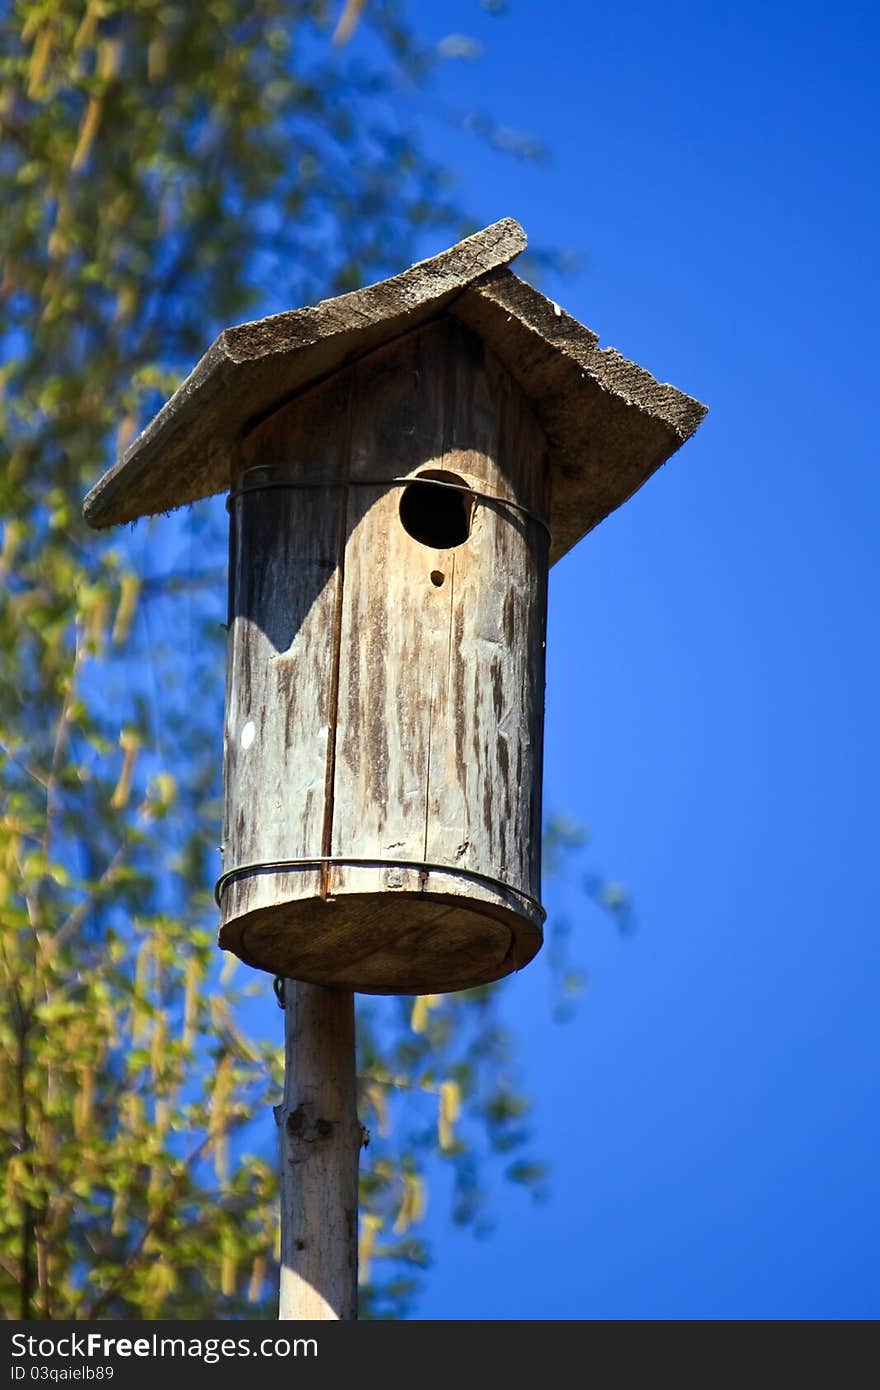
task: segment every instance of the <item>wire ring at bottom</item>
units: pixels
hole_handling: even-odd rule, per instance
[[[317,855],[283,860],[258,861],[237,866],[225,872],[217,879],[213,895],[218,908],[222,908],[222,895],[229,883],[237,878],[254,872],[265,871],[282,872],[289,869],[304,868],[319,868],[324,864],[356,867],[396,868],[417,870],[426,874],[434,872],[450,873],[475,880],[494,889],[521,899],[538,917],[541,924],[546,920],[546,911],[539,901],[526,892],[489,875],[452,865],[421,861],[367,857]]]

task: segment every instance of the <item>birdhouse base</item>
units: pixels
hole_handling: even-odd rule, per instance
[[[382,893],[352,893],[324,899],[318,897],[258,907],[228,921],[221,929],[218,943],[248,964],[286,978],[370,994],[414,994],[451,992],[488,984],[524,967],[540,949],[543,937],[540,924],[503,905],[444,893],[398,891]]]

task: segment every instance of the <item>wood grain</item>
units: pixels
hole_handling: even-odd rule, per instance
[[[343,488],[258,489],[232,501],[230,533],[230,602],[224,754],[223,869],[251,862],[294,858],[321,852],[327,794],[329,732],[334,719],[330,701],[334,661],[334,629],[341,582],[338,559],[345,504]],[[321,460],[328,477],[344,476],[347,458],[347,381],[339,377],[308,394],[297,414],[297,430],[264,430],[258,463],[245,451],[232,488],[304,477],[311,464],[312,440],[320,435]],[[223,899],[224,920],[234,919],[288,897],[320,893],[321,875],[317,869],[287,874],[255,874],[230,882]]]

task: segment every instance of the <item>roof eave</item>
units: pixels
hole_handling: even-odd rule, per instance
[[[474,280],[507,263],[526,247],[525,232],[514,219],[506,218],[389,279],[310,306],[225,330],[118,462],[109,469],[85,498],[83,511],[88,524],[98,529],[174,509],[226,489],[230,451],[247,428],[291,396],[351,360],[435,315]]]

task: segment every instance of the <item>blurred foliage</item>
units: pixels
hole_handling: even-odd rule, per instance
[[[273,1317],[278,1240],[271,1102],[280,1096],[280,1023],[269,980],[217,960],[210,883],[216,868],[223,640],[219,610],[224,560],[223,513],[207,504],[180,519],[139,527],[139,541],[85,533],[81,495],[226,322],[341,291],[408,263],[434,228],[438,245],[469,229],[450,203],[447,177],[423,150],[405,101],[464,40],[423,46],[394,0],[341,5],[305,0],[16,0],[0,10],[0,296],[3,306],[0,379],[0,655],[0,1128],[5,1186],[0,1212],[0,1298],[6,1317]],[[363,1119],[374,1135],[363,1166],[362,1260],[366,1315],[400,1315],[428,1254],[419,1239],[429,1165],[439,1156],[454,1170],[454,1218],[478,1225],[485,1220],[485,1162],[501,1162],[511,1179],[539,1192],[543,1171],[528,1153],[527,1103],[515,1087],[495,989],[451,998],[370,1002],[359,1019]],[[261,1018],[272,1045],[246,1035],[242,1018]]]

